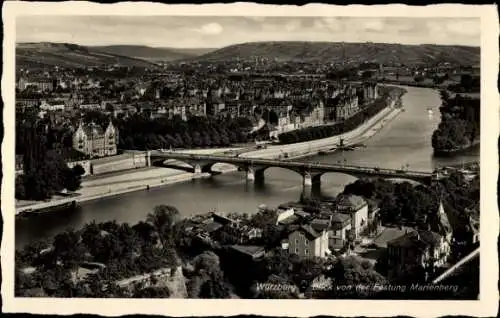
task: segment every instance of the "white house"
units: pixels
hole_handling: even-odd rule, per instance
[[[368,223],[368,204],[362,197],[354,195],[339,195],[337,198],[337,211],[343,214],[347,214],[351,216],[351,226],[355,239],[358,239],[362,230],[367,227]]]

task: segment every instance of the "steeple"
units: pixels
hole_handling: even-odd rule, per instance
[[[447,215],[444,209],[444,207],[441,198],[440,200],[438,210],[438,215],[440,234],[444,236],[450,241],[451,237],[453,231],[451,226]]]

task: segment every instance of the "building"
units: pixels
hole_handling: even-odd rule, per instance
[[[442,267],[447,263],[451,250],[451,245],[453,238],[453,231],[441,201],[437,211],[437,231],[407,229],[406,234],[392,240],[387,243],[388,251],[388,266],[391,270],[389,272],[389,277],[395,277],[404,276],[410,273],[414,273],[421,269],[434,271],[434,268]]]
[[[257,260],[261,258],[265,255],[265,249],[263,246],[245,245],[232,245],[228,247],[230,251],[238,260],[239,261],[253,261]]]
[[[277,215],[276,226],[284,220],[289,218],[294,215],[295,212],[293,207],[286,204],[283,204],[279,206],[276,212]]]
[[[309,225],[304,225],[289,234],[288,239],[289,244],[288,249],[290,254],[296,254],[300,257],[304,258],[315,257],[326,257],[330,252],[328,248],[328,236],[327,231],[324,230],[319,232],[315,230]]]
[[[445,239],[449,246],[450,244],[451,246],[453,234],[453,230],[450,223],[447,215],[444,209],[442,202],[440,202],[438,209],[438,234],[439,234]]]
[[[16,107],[16,111],[23,111],[32,110],[38,108],[41,102],[37,99],[16,99],[15,105]]]
[[[101,104],[97,103],[89,103],[87,104],[83,104],[79,105],[79,108],[83,110],[93,110],[97,111],[105,109],[104,108]]]
[[[368,224],[368,204],[362,197],[354,195],[340,195],[337,199],[336,206],[337,212],[351,216],[351,226],[353,234],[355,239],[358,239],[362,230],[366,228]]]
[[[425,230],[407,230],[406,234],[395,239],[387,243],[388,251],[388,266],[389,270],[388,275],[390,279],[395,279],[400,277],[417,275],[423,271],[441,267],[446,263],[450,250],[445,238],[437,233]]]
[[[342,249],[345,245],[348,239],[348,234],[352,227],[351,219],[349,215],[345,214],[337,213],[333,213],[331,220],[331,228],[329,232],[329,245],[330,249],[337,250]]]
[[[34,87],[39,91],[43,92],[48,91],[53,91],[54,89],[57,85],[57,80],[49,79],[41,78],[43,79],[37,79],[29,80],[22,77],[18,80],[17,84],[17,88],[21,91],[23,91],[28,87]]]
[[[50,104],[46,101],[42,101],[39,107],[40,110],[45,111],[63,111],[65,108],[65,104]]]
[[[99,125],[92,123],[84,125],[81,121],[73,136],[73,148],[91,157],[101,157],[115,155],[117,154],[118,131],[110,121],[105,131]]]
[[[362,86],[363,88],[363,98],[365,103],[371,102],[372,101],[378,98],[378,84],[373,82],[364,82]]]

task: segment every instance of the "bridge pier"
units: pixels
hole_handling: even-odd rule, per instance
[[[252,167],[248,167],[246,170],[246,180],[249,181],[255,181],[255,172],[253,168]]]
[[[246,170],[246,180],[249,181],[262,181],[264,178],[264,169],[258,167],[250,166],[246,166],[244,169],[245,172]]]
[[[311,187],[313,183],[313,178],[309,172],[305,172],[303,175],[303,186],[306,187]]]
[[[151,167],[151,151],[149,150],[147,151],[146,152],[146,165],[147,167]]]
[[[194,173],[193,178],[198,178],[202,177],[202,169],[201,165],[197,164],[195,164],[194,167]]]

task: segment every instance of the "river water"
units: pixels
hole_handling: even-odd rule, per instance
[[[222,212],[254,213],[261,203],[272,207],[288,201],[298,200],[302,192],[302,177],[297,173],[279,168],[270,168],[266,170],[264,183],[259,184],[247,183],[244,172],[237,172],[220,175],[205,179],[199,179],[141,192],[137,192],[87,203],[73,211],[64,211],[16,221],[16,249],[29,242],[49,237],[67,228],[77,229],[92,221],[101,222],[115,220],[132,224],[145,219],[147,214],[157,205],[166,204],[175,206],[185,216],[216,210]],[[438,166],[475,160],[479,158],[479,149],[451,158],[432,158],[431,135],[440,121],[439,112],[440,100],[438,91],[426,88],[404,87],[409,91],[403,97],[403,104],[406,111],[401,113],[374,136],[363,143],[367,146],[353,151],[338,152],[324,156],[317,156],[304,159],[317,162],[334,163],[340,162],[385,168],[399,169],[404,166],[411,170],[431,170]],[[322,176],[321,192],[325,195],[334,195],[342,191],[345,185],[357,180],[353,177],[336,173],[329,173]],[[434,115],[428,115],[427,107],[434,107]]]

